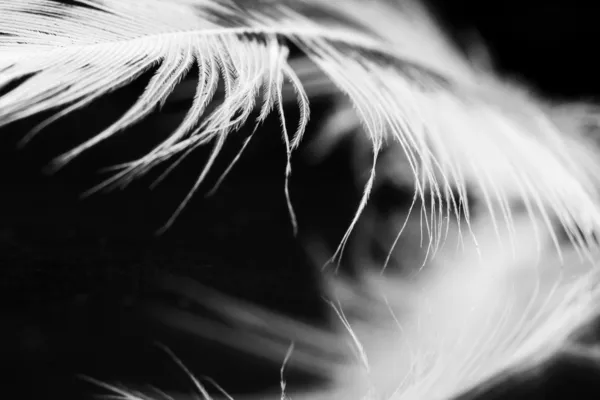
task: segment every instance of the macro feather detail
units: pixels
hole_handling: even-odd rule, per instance
[[[219,0],[79,0],[68,5],[49,0],[0,0],[0,127],[48,111],[56,112],[27,135],[23,142],[31,140],[49,124],[152,71],[152,76],[137,102],[112,125],[55,159],[56,169],[150,115],[175,95],[192,69],[198,70],[191,106],[177,128],[143,157],[112,167],[116,175],[94,189],[124,186],[161,163],[173,162],[167,173],[200,146],[212,145],[212,153],[193,186],[164,228],[168,229],[201,186],[227,140],[242,124],[255,123],[253,136],[271,112],[280,118],[287,159],[285,193],[293,226],[297,223],[287,183],[291,176],[293,152],[300,146],[309,122],[311,98],[324,92],[340,98],[316,142],[330,146],[359,130],[357,149],[370,171],[357,212],[332,259],[339,260],[377,182],[376,174],[414,188],[413,206],[424,203],[419,216],[402,215],[394,227],[403,234],[425,231],[429,240],[418,266],[428,264],[427,272],[412,279],[386,278],[382,272],[365,271],[366,291],[376,299],[365,299],[358,290],[334,276],[325,288],[332,300],[332,317],[342,322],[334,333],[311,327],[205,289],[190,289],[186,296],[213,307],[235,324],[255,331],[249,335],[203,324],[169,310],[150,310],[163,323],[206,337],[215,337],[250,353],[260,346],[262,357],[334,376],[332,391],[294,394],[294,398],[319,399],[446,399],[511,367],[540,363],[564,345],[572,332],[595,313],[593,306],[598,298],[595,232],[600,224],[598,150],[586,131],[598,128],[598,108],[587,104],[555,104],[539,98],[517,82],[501,79],[492,71],[470,61],[453,46],[424,8],[411,1]],[[283,103],[295,100],[300,113],[295,130],[289,130]],[[472,219],[466,192],[470,191],[484,204],[485,216]],[[377,310],[366,320],[346,315],[348,309],[370,306]],[[573,245],[564,247],[557,236],[556,221]],[[449,237],[463,245],[463,253],[455,257]],[[325,349],[353,361],[331,361]],[[572,268],[573,279],[561,269],[562,262]],[[574,267],[582,258],[593,262],[579,269]],[[543,259],[554,247],[559,259]],[[133,399],[139,396],[121,390],[122,397]],[[299,49],[303,56],[291,57],[293,49]],[[194,381],[201,394],[208,398],[200,384]]]
[[[555,214],[576,244],[585,249],[598,222],[596,179],[590,172],[596,164],[589,146],[571,145],[570,135],[579,136],[581,132],[562,132],[554,120],[555,110],[517,87],[479,70],[457,52],[424,11],[411,2],[353,1],[326,3],[311,1],[258,1],[246,3],[209,0],[135,0],[126,2],[86,0],[66,5],[47,0],[0,1],[0,88],[23,79],[16,87],[10,87],[0,100],[0,126],[57,107],[61,111],[33,130],[28,139],[49,123],[126,84],[153,67],[157,69],[137,103],[114,124],[56,159],[58,167],[145,117],[164,102],[191,68],[198,68],[200,77],[191,109],[174,133],[143,157],[120,166],[116,176],[107,183],[126,183],[163,161],[185,157],[195,148],[213,141],[214,153],[189,195],[196,191],[229,134],[248,120],[258,95],[263,94],[257,125],[275,108],[281,117],[288,158],[301,141],[309,115],[308,96],[289,61],[287,41],[296,44],[348,99],[373,146],[373,163],[388,138],[399,145],[415,178],[415,192],[421,199],[432,198],[436,212],[424,216],[438,247],[443,214],[463,213],[466,184],[474,186],[494,212],[493,199],[499,203],[498,221],[503,220],[510,230],[511,220],[508,203],[513,198],[521,199],[531,213],[540,213],[550,228],[550,214]],[[282,81],[288,80],[295,90],[302,116],[294,136],[287,133],[282,106]],[[221,79],[225,98],[208,116],[204,115]],[[375,179],[372,173],[356,216],[363,210]],[[173,217],[188,203],[188,195]],[[355,218],[342,244],[356,223]],[[458,190],[456,200],[449,190]]]

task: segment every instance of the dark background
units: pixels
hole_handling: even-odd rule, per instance
[[[153,342],[157,339],[169,346],[194,372],[210,376],[234,394],[263,389],[278,382],[278,368],[176,332],[160,329],[139,317],[138,308],[149,301],[159,301],[174,307],[183,307],[176,297],[159,292],[154,283],[162,272],[193,279],[235,295],[317,323],[324,323],[324,313],[315,266],[298,240],[293,237],[283,194],[284,151],[276,119],[268,122],[215,196],[206,199],[199,193],[170,230],[160,237],[155,234],[187,193],[206,158],[206,150],[199,151],[153,191],[148,188],[158,171],[122,191],[99,193],[82,200],[80,194],[106,177],[98,169],[143,153],[156,138],[167,133],[183,104],[169,106],[126,133],[95,149],[54,175],[42,172],[51,159],[79,142],[92,126],[95,132],[115,119],[139,95],[144,79],[134,83],[88,108],[51,126],[25,148],[17,151],[15,144],[35,122],[34,118],[3,128],[0,149],[0,179],[3,189],[0,198],[0,310],[3,322],[0,332],[0,375],[19,390],[12,398],[30,399],[45,395],[78,398],[91,387],[73,376],[79,373],[110,381],[149,383],[165,390],[190,387],[184,375]],[[529,81],[540,92],[558,99],[595,101],[600,90],[596,49],[600,30],[597,21],[599,7],[571,1],[441,1],[430,4],[460,43],[476,31],[490,47],[502,73]],[[302,149],[295,157],[291,193],[300,223],[300,238],[306,238],[318,232],[333,247],[342,236],[361,195],[352,182],[348,146],[341,146],[330,158],[316,166]],[[214,169],[222,172],[247,133],[241,132],[228,146]],[[315,125],[328,106],[327,100],[313,104]],[[393,192],[382,195],[387,202],[404,202],[403,193]],[[293,374],[290,379],[298,382],[317,379]],[[217,178],[214,173],[204,190]]]

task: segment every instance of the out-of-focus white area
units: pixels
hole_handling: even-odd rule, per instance
[[[396,248],[386,271],[378,265],[365,266],[357,284],[334,274],[326,274],[326,292],[337,327],[333,332],[311,326],[211,292],[190,287],[185,292],[217,310],[235,327],[236,331],[207,331],[207,325],[189,323],[185,316],[168,313],[170,324],[219,341],[229,342],[239,350],[252,352],[282,363],[291,343],[295,343],[284,367],[316,371],[331,377],[331,387],[306,392],[293,388],[286,389],[291,398],[305,400],[448,399],[494,376],[517,369],[542,367],[551,356],[570,344],[569,337],[595,314],[594,306],[598,299],[597,274],[590,261],[581,259],[575,249],[567,246],[563,249],[564,264],[559,263],[554,246],[540,219],[516,212],[512,231],[501,226],[496,230],[488,213],[472,219],[471,230],[477,241],[477,245],[463,225],[459,231],[457,223],[451,222],[447,236],[435,255],[424,266],[417,256],[426,254],[427,239],[421,242],[418,212],[409,219],[405,235]],[[398,273],[395,261],[411,250],[415,269]],[[400,226],[406,215],[388,219],[391,226]],[[261,399],[280,398],[280,392],[256,397]],[[342,362],[336,355],[346,354],[346,363]]]
[[[501,226],[497,232],[489,214],[473,220],[472,229],[477,239],[477,246],[463,227],[462,242],[456,224],[450,227],[448,237],[433,259],[409,278],[392,274],[384,277],[377,268],[365,272],[365,283],[371,298],[379,298],[379,302],[346,298],[348,306],[363,308],[362,312],[353,313],[346,309],[345,315],[361,315],[344,326],[357,354],[355,365],[347,369],[340,369],[338,379],[339,394],[332,398],[381,399],[445,399],[507,368],[540,363],[563,345],[567,337],[593,310],[592,299],[598,296],[585,285],[592,284],[592,263],[580,259],[575,250],[564,250],[565,264],[561,265],[549,237],[540,220],[526,215],[515,215],[514,231],[510,232]],[[419,246],[419,222],[416,216],[400,248],[412,246]]]

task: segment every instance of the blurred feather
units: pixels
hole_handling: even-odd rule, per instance
[[[332,320],[338,322],[333,330],[310,326],[179,278],[162,276],[159,283],[163,288],[211,309],[224,318],[219,328],[191,314],[151,307],[147,311],[162,323],[195,335],[228,344],[239,350],[252,353],[279,363],[285,359],[287,368],[316,372],[330,379],[331,384],[323,388],[286,388],[293,399],[351,400],[394,399],[449,399],[472,391],[479,386],[488,387],[501,377],[521,371],[540,371],[558,354],[577,346],[576,337],[597,315],[600,288],[597,264],[580,263],[575,249],[564,251],[570,269],[565,270],[550,250],[552,246],[550,233],[542,234],[541,257],[535,244],[534,223],[525,214],[515,219],[515,231],[503,233],[503,243],[498,241],[488,216],[478,219],[473,228],[478,238],[478,246],[466,239],[461,250],[452,245],[460,240],[460,231],[455,224],[450,229],[449,238],[428,265],[404,276],[384,274],[373,268],[366,268],[358,284],[337,275],[326,275],[325,284],[326,301],[331,305]],[[517,258],[503,248],[510,240],[515,240]],[[279,393],[264,393],[252,398],[273,399],[281,397]],[[414,233],[417,222],[414,218],[408,231]],[[290,342],[295,347],[287,357]]]

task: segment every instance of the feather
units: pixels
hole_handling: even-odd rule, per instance
[[[141,158],[120,166],[120,171],[108,183],[127,182],[167,159],[187,157],[192,149],[213,141],[213,154],[202,174],[167,226],[174,219],[200,185],[228,135],[246,122],[258,96],[262,94],[258,124],[275,108],[285,128],[282,100],[282,83],[287,80],[295,88],[302,118],[294,135],[282,134],[288,153],[287,178],[291,172],[289,158],[302,139],[309,116],[308,97],[288,58],[288,43],[295,43],[350,101],[338,109],[354,108],[357,118],[353,126],[361,125],[372,143],[374,164],[383,145],[391,138],[414,175],[415,193],[421,198],[432,197],[440,209],[426,221],[432,228],[443,221],[443,212],[459,214],[467,183],[490,205],[495,198],[505,211],[507,203],[520,198],[532,213],[540,212],[549,228],[551,216],[555,214],[576,243],[585,249],[598,221],[594,150],[582,142],[579,131],[564,133],[554,119],[555,109],[511,82],[503,82],[471,65],[450,43],[423,9],[413,2],[369,1],[361,0],[325,3],[312,0],[291,1],[145,0],[84,0],[66,5],[48,0],[0,1],[0,88],[23,79],[0,98],[0,126],[46,110],[59,109],[55,116],[41,124],[29,137],[51,122],[132,81],[155,66],[154,74],[137,103],[109,127],[56,159],[55,166],[59,168],[83,152],[141,120],[162,105],[191,68],[199,69],[199,80],[189,112],[171,136]],[[355,219],[341,243],[345,243],[367,201],[376,176],[372,172]],[[204,115],[221,79],[225,87],[224,100],[208,115]],[[502,218],[510,230],[510,215],[502,210]],[[578,108],[565,119],[579,119]],[[458,199],[451,198],[452,187],[460,194]],[[589,119],[596,121],[597,111],[592,109]]]
[[[394,345],[397,332],[377,316],[366,322],[347,317],[342,303],[331,303],[360,361],[338,366],[325,357],[308,357],[308,337],[321,350],[334,340],[329,334],[217,296],[220,309],[239,324],[253,325],[243,317],[248,310],[264,320],[261,329],[274,330],[265,345],[263,334],[248,336],[291,364],[333,370],[337,386],[330,392],[308,394],[306,398],[366,398],[377,396],[406,399],[443,398],[457,393],[524,358],[536,359],[561,345],[572,329],[588,316],[598,290],[591,287],[589,297],[582,296],[579,284],[596,281],[582,271],[576,286],[555,275],[548,280],[576,298],[560,309],[566,300],[552,289],[523,288],[526,302],[510,308],[503,300],[517,301],[510,289],[527,265],[539,266],[536,257],[547,253],[548,241],[563,255],[554,224],[555,219],[581,254],[593,259],[594,233],[600,223],[596,147],[585,131],[598,128],[598,108],[585,104],[557,104],[541,99],[519,83],[500,78],[487,67],[473,64],[454,47],[423,8],[412,2],[353,0],[324,2],[316,0],[255,0],[246,2],[225,0],[81,0],[65,4],[49,0],[0,0],[0,127],[51,109],[57,112],[27,135],[29,141],[50,123],[133,81],[147,70],[154,73],[136,104],[107,128],[56,159],[56,169],[159,109],[193,68],[199,76],[191,107],[176,130],[144,156],[116,167],[116,173],[104,186],[127,183],[161,163],[175,160],[174,166],[198,147],[212,143],[213,149],[205,168],[166,226],[170,225],[202,183],[228,137],[249,120],[254,109],[260,110],[254,129],[273,111],[280,119],[287,158],[285,192],[292,222],[297,225],[286,184],[291,175],[291,157],[302,141],[309,118],[310,80],[320,72],[327,82],[326,94],[343,94],[321,137],[332,144],[359,129],[371,145],[357,138],[360,152],[367,152],[371,170],[356,214],[334,257],[338,260],[367,203],[379,167],[389,174],[403,169],[398,184],[413,184],[416,202],[428,203],[419,216],[418,229],[428,232],[427,260],[440,251],[443,259],[451,259],[445,245],[450,230],[462,240],[460,225],[451,227],[450,216],[465,217],[474,241],[464,256],[415,283],[418,290],[391,301],[389,308],[407,306],[408,333],[403,334],[418,358],[394,365],[408,350]],[[288,132],[282,94],[287,84],[301,113],[295,133]],[[467,188],[482,200],[489,214],[482,227],[468,219]],[[375,280],[371,295],[394,295],[409,284]],[[300,49],[311,67],[303,70],[290,57],[291,44]],[[371,304],[348,288],[349,302],[363,306]],[[508,240],[515,256],[512,261],[498,245]],[[295,332],[298,336],[292,353],[283,341]],[[526,219],[513,214],[519,202],[526,210]],[[427,311],[432,313],[425,329],[418,326]],[[484,322],[480,331],[460,330]],[[388,310],[388,302],[376,302],[379,311]],[[206,325],[200,324],[198,335],[208,336]],[[214,105],[220,84],[223,88],[222,98]],[[449,328],[442,341],[434,335]],[[174,325],[183,319],[169,314]],[[450,321],[467,320],[458,328]],[[483,306],[471,314],[471,304]],[[557,269],[547,268],[546,274],[555,274]],[[195,328],[188,322],[179,328]],[[502,321],[493,322],[488,312]],[[126,398],[139,398],[121,391]],[[526,325],[534,315],[534,326]],[[430,350],[435,354],[428,365]]]
[[[536,245],[536,223],[525,214],[515,217],[515,230],[504,233],[503,241],[514,240],[516,257],[505,251],[490,226],[491,215],[474,220],[473,229],[479,241],[464,243],[460,252],[447,240],[441,245],[437,257],[410,277],[386,276],[373,268],[366,268],[358,286],[337,275],[327,275],[325,293],[339,326],[333,330],[310,326],[252,304],[232,298],[192,281],[171,276],[160,276],[158,281],[160,288],[215,311],[225,322],[207,321],[193,314],[158,306],[147,308],[148,314],[165,325],[277,362],[282,362],[281,393],[264,393],[244,399],[278,399],[288,395],[294,399],[355,400],[483,399],[481,392],[515,390],[501,386],[512,377],[519,376],[521,382],[543,375],[557,354],[575,352],[593,354],[586,343],[578,344],[578,338],[598,316],[597,304],[600,299],[600,279],[598,264],[579,263],[576,249],[565,249],[566,270],[552,253],[551,235],[547,232],[541,236],[540,251]],[[332,381],[326,388],[286,388],[284,367],[316,372]],[[130,399],[160,399],[141,393],[95,381],[112,393]],[[189,370],[185,369],[199,395],[207,392]],[[460,242],[461,237],[458,225],[452,225],[447,236]],[[414,236],[419,222],[413,217],[405,236]],[[164,398],[188,399],[190,395],[179,393]]]
[[[457,252],[449,240],[442,245],[436,259],[410,277],[387,276],[372,268],[366,269],[358,287],[338,275],[327,275],[325,293],[338,326],[333,330],[314,327],[227,296],[188,280],[166,276],[159,279],[162,288],[213,310],[226,319],[224,324],[209,323],[192,314],[156,307],[147,310],[155,318],[170,327],[233,346],[239,350],[285,364],[287,368],[316,372],[332,381],[329,387],[322,388],[285,388],[292,399],[355,400],[387,399],[392,400],[475,398],[479,388],[493,386],[500,377],[518,374],[540,374],[556,354],[577,345],[573,337],[598,315],[597,306],[600,294],[598,264],[580,264],[575,249],[564,251],[571,270],[566,271],[552,252],[551,236],[547,231],[542,237],[542,259],[535,245],[535,225],[525,214],[515,219],[515,230],[503,236],[514,235],[517,258],[503,250],[493,229],[489,229],[491,216],[478,219],[473,228],[479,239],[477,243],[465,243],[463,251]],[[281,398],[278,393],[264,393],[252,398],[269,399]],[[459,241],[458,226],[453,224],[448,237]],[[416,232],[412,225],[407,232]],[[410,225],[419,224],[414,218]]]

